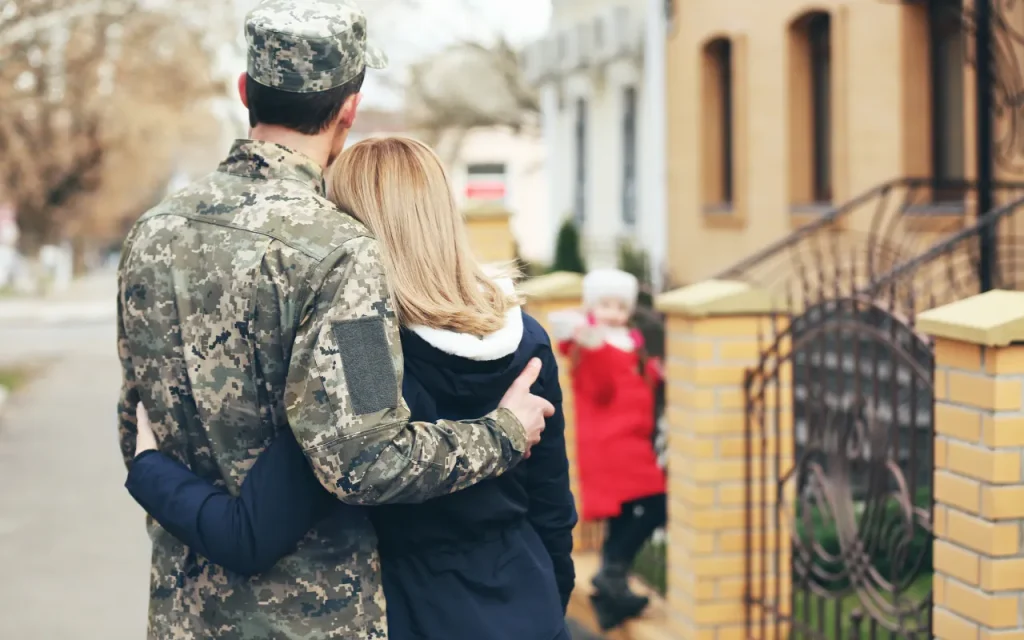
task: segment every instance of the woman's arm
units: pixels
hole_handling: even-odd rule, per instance
[[[525,463],[527,469],[528,518],[541,539],[552,560],[564,611],[575,584],[575,570],[571,554],[573,545],[572,531],[578,520],[573,496],[570,490],[568,463],[564,433],[565,423],[562,407],[562,394],[558,379],[557,364],[552,352],[548,351],[542,356],[542,377],[534,392],[545,398],[555,406],[555,414],[546,420],[546,428],[539,443],[533,448],[531,456]]]
[[[156,450],[141,451],[133,460],[126,483],[127,489],[140,505],[166,530],[209,560],[242,575],[251,576],[267,571],[282,557],[293,551],[299,541],[337,502],[318,482],[291,431],[282,431],[256,461],[243,483],[237,497],[201,478],[185,466]]]

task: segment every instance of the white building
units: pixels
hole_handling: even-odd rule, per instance
[[[528,134],[516,134],[504,128],[497,127],[470,131],[461,142],[458,152],[450,159],[450,171],[457,199],[466,210],[479,203],[498,203],[511,212],[510,225],[518,246],[520,256],[529,261],[548,262],[553,251],[554,236],[543,232],[550,217],[544,170],[545,149],[541,140]]]
[[[434,148],[445,162],[451,180],[455,198],[461,208],[467,210],[482,204],[499,204],[511,213],[510,224],[522,258],[541,263],[549,261],[553,250],[554,235],[545,232],[551,216],[548,207],[547,186],[544,169],[545,149],[541,139],[527,133],[515,133],[503,126],[471,130],[463,135],[445,136]],[[351,145],[370,136],[406,133],[405,123],[400,112],[367,109],[359,114],[348,141]]]
[[[540,88],[550,212],[550,233],[553,237],[567,216],[573,216],[581,227],[587,267],[616,266],[620,241],[629,240],[649,254],[656,277],[665,263],[666,196],[665,139],[665,0],[552,0],[552,21],[548,35],[524,50],[524,72],[530,82]]]

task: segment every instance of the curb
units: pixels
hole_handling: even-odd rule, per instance
[[[36,323],[49,325],[82,322],[94,322],[107,321],[116,318],[116,307],[110,303],[85,305],[77,304],[57,304],[37,305],[11,304],[0,308],[0,324],[11,323]]]

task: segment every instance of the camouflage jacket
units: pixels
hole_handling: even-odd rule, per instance
[[[220,169],[142,215],[125,242],[119,276],[118,343],[124,376],[119,411],[121,450],[128,465],[135,447],[134,406],[140,399],[148,409],[162,450],[188,465],[195,472],[235,493],[254,461],[280,428],[291,428],[323,485],[349,505],[423,501],[500,473],[520,460],[526,443],[523,428],[504,408],[474,423],[410,423],[408,409],[400,394],[403,366],[397,323],[385,285],[378,245],[361,224],[326,201],[321,168],[305,156],[268,142],[238,141]],[[363,509],[354,505],[323,521],[270,572],[249,580],[207,562],[150,520],[153,543],[149,637],[164,639],[387,638],[375,536]]]

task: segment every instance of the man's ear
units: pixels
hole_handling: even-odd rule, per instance
[[[361,93],[357,93],[348,97],[344,103],[340,112],[340,116],[339,121],[343,129],[350,129],[354,124],[358,107],[361,101]]]
[[[248,99],[246,87],[247,81],[246,82],[247,74],[245,73],[241,73],[238,79],[238,88],[240,99],[244,107],[248,109]]]

